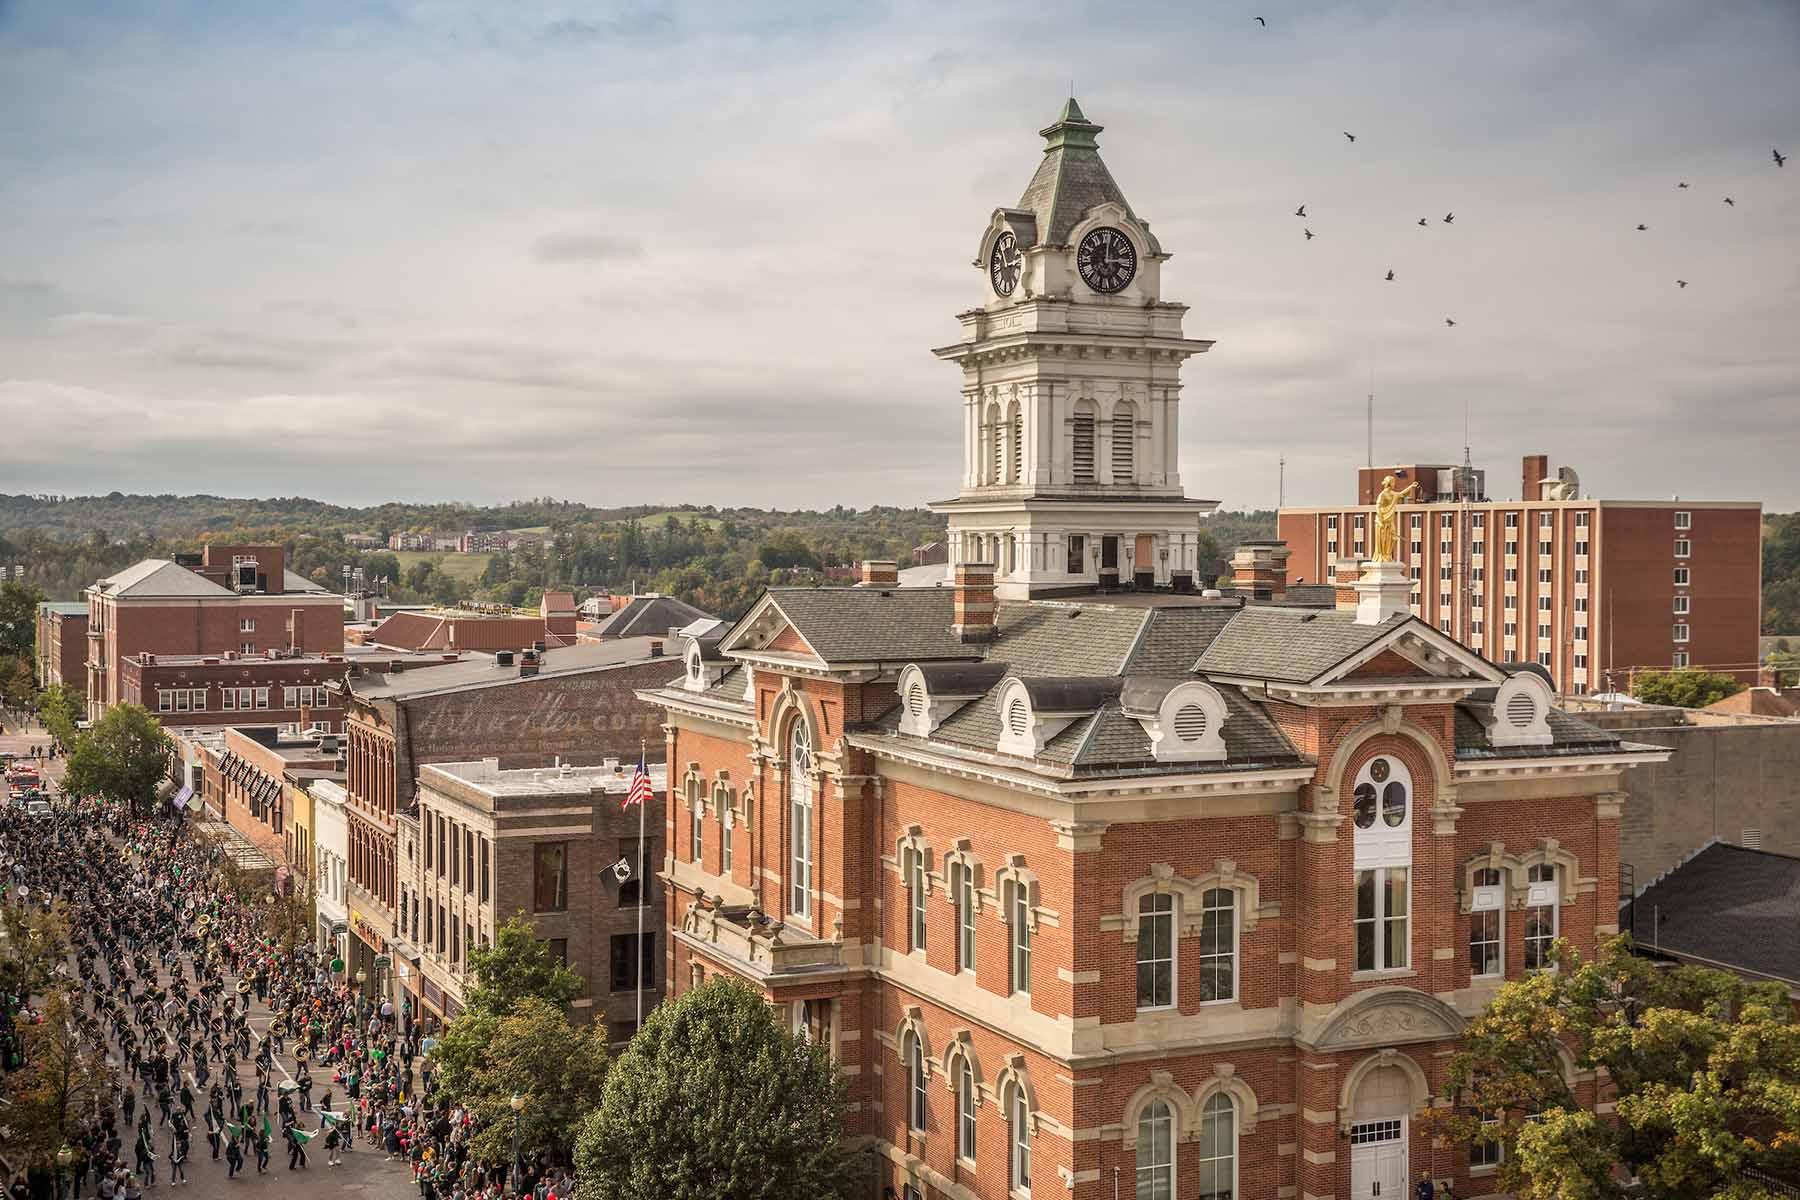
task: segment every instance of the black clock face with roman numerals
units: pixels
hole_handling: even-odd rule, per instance
[[[1021,272],[1022,260],[1013,232],[1005,231],[997,238],[991,253],[989,265],[991,283],[996,293],[1001,296],[1010,296],[1018,284]]]
[[[1077,249],[1077,267],[1082,280],[1093,290],[1103,293],[1119,292],[1131,282],[1137,269],[1137,253],[1129,238],[1115,227],[1098,227],[1084,236]]]

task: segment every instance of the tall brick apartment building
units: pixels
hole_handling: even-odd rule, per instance
[[[271,651],[285,655],[341,653],[344,647],[342,598],[286,570],[283,547],[208,544],[200,555],[185,555],[176,561],[150,558],[87,588],[87,695],[90,720],[123,700],[123,660],[144,654],[267,657]]]
[[[1572,693],[1624,690],[1633,671],[1690,666],[1722,671],[1754,683],[1759,655],[1762,510],[1758,501],[1621,501],[1584,498],[1568,469],[1551,478],[1546,455],[1524,458],[1519,501],[1488,501],[1478,470],[1414,465],[1359,470],[1356,506],[1282,509],[1277,533],[1290,546],[1289,578],[1326,583],[1341,562],[1350,570],[1371,547],[1373,500],[1383,474],[1394,473],[1400,486],[1418,485],[1404,511],[1400,543],[1414,583],[1413,614],[1496,660],[1536,662],[1545,668],[1560,691]]]
[[[1631,745],[1558,712],[1542,671],[1500,668],[1409,612],[1401,568],[1373,568],[1326,609],[1180,595],[1178,501],[1162,495],[1147,551],[1168,591],[996,600],[996,566],[967,555],[1005,542],[970,527],[953,542],[953,588],[892,587],[892,564],[874,564],[859,589],[770,591],[723,635],[688,639],[681,682],[642,693],[667,712],[669,993],[719,974],[747,980],[839,1061],[850,1078],[850,1125],[873,1151],[881,1194],[942,1200],[1399,1196],[1422,1170],[1477,1196],[1494,1169],[1493,1148],[1436,1146],[1415,1119],[1442,1090],[1457,1035],[1504,981],[1541,966],[1556,935],[1588,950],[1615,929],[1620,772],[1666,752]],[[1128,262],[1165,255],[1122,201],[1072,103],[1019,210],[999,210],[982,244],[985,320],[964,324],[1024,355],[1067,345],[1081,369],[1040,381],[1055,395],[1099,402],[1145,380],[1142,353],[1186,354],[1192,344],[1145,345],[1127,321],[1107,332]],[[1132,526],[1131,496],[1090,497],[1056,519],[1072,525],[1108,502],[1122,507],[1073,534],[1082,561],[1013,548],[1014,590],[1099,569],[1085,542]],[[1053,458],[1087,441],[1086,423],[1075,419],[1032,430]],[[1058,283],[1015,300],[1014,253],[1044,258],[1026,271]],[[967,422],[971,458],[992,449],[991,432]],[[1037,340],[1021,329],[1053,319],[1058,331]],[[1594,1079],[1574,1080],[1585,1101],[1598,1104]]]
[[[84,602],[43,602],[38,605],[34,641],[38,683],[44,687],[63,685],[84,696],[87,684],[87,640],[88,605]]]

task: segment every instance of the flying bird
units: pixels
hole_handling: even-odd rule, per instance
[[[1647,225],[1641,223],[1636,226],[1636,231],[1647,231]]]
[[[1424,227],[1428,225],[1427,218],[1421,217],[1417,223],[1419,226]]]
[[[1684,289],[1688,286],[1688,281],[1678,279],[1677,282],[1679,288]]]
[[[1312,240],[1315,236],[1310,229],[1304,229],[1303,232],[1306,240]]]
[[[1454,327],[1457,323],[1452,319],[1446,317],[1446,323],[1447,327]]]
[[[1785,166],[1786,157],[1777,149],[1772,149],[1772,155],[1776,165],[1780,168]]]
[[[1304,218],[1306,215],[1306,207],[1304,203],[1295,210],[1295,216]]]
[[[1264,17],[1260,16],[1254,18],[1259,25],[1266,27],[1267,23]]]
[[[1395,278],[1394,270],[1390,269],[1386,272],[1385,281],[1394,281]]]
[[[1727,196],[1722,200],[1726,205],[1735,207],[1735,202],[1731,197]]]
[[[1690,186],[1686,181],[1682,181],[1677,184],[1678,189],[1686,189]]]
[[[1443,223],[1450,224],[1454,222],[1454,212],[1449,212],[1443,219]]]
[[[1344,136],[1353,144],[1356,140],[1356,136],[1348,131],[1344,131]]]

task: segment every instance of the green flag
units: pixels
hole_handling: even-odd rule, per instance
[[[225,1128],[228,1136],[231,1140],[235,1141],[242,1137],[246,1131],[246,1126],[242,1124],[227,1122]]]
[[[301,1129],[297,1126],[291,1128],[292,1136],[302,1144],[309,1142],[315,1135],[312,1133]]]
[[[262,1133],[265,1138],[272,1136],[272,1128],[267,1114],[263,1114],[262,1129]]]
[[[328,1110],[318,1109],[321,1120],[321,1128],[328,1123],[332,1125],[340,1125],[347,1122],[349,1118],[345,1115],[334,1113]]]

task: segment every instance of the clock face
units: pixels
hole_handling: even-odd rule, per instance
[[[1077,252],[1077,267],[1083,281],[1096,292],[1113,293],[1122,290],[1134,278],[1137,267],[1137,254],[1129,238],[1114,227],[1100,227],[1091,231],[1081,240]]]
[[[991,282],[995,292],[1001,296],[1010,296],[1018,284],[1021,272],[1022,260],[1016,244],[1015,234],[1007,230],[997,239],[991,252],[989,266]]]

